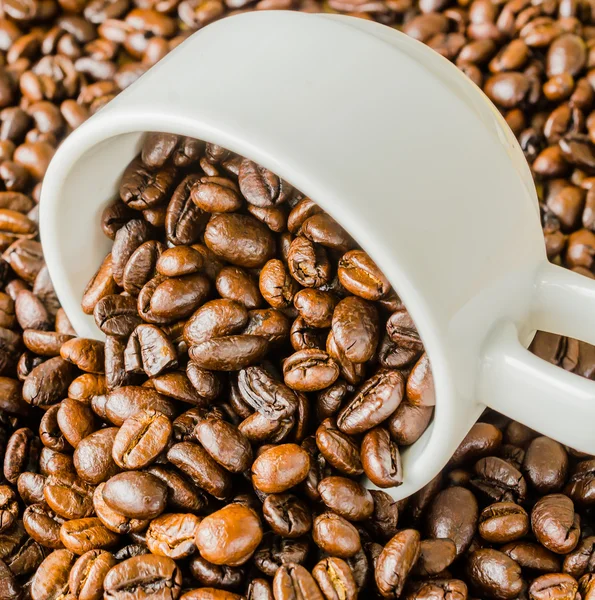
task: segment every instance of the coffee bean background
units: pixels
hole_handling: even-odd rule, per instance
[[[81,304],[107,336],[105,344],[77,338],[54,293],[38,238],[38,204],[44,173],[59,142],[199,27],[240,10],[288,9],[347,13],[398,28],[451,60],[494,101],[518,139],[535,176],[549,260],[592,278],[595,268],[595,3],[584,0],[327,0],[3,0],[0,4],[0,480],[0,600],[354,600],[357,596],[424,599],[595,600],[595,460],[487,410],[437,478],[409,499],[395,503],[386,492],[361,486],[362,473],[384,488],[401,483],[400,451],[418,438],[431,421],[434,399],[430,365],[413,321],[382,273],[349,235],[314,203],[269,171],[218,146],[167,134],[149,134],[139,157],[124,166],[120,194],[102,215],[101,226],[114,245],[86,290]],[[591,379],[595,378],[595,347],[540,331],[531,348],[540,358]]]

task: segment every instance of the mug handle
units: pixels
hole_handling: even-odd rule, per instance
[[[478,399],[495,410],[575,449],[590,454],[595,454],[595,382],[565,370],[534,355],[521,344],[516,326],[512,322],[498,323],[489,336],[482,355],[478,392]],[[529,319],[532,328],[571,337],[595,345],[595,280],[544,261],[537,273],[534,296]]]

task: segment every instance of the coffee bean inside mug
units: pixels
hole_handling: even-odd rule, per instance
[[[227,472],[251,471],[254,488],[262,493],[281,493],[303,482],[310,468],[310,455],[298,446],[320,426],[337,433],[331,442],[317,442],[319,451],[339,473],[355,476],[363,474],[377,487],[390,488],[403,483],[400,450],[416,442],[429,425],[436,400],[429,361],[412,318],[383,273],[342,226],[310,199],[275,174],[252,161],[210,144],[165,133],[148,133],[140,154],[124,168],[117,197],[104,211],[100,223],[114,245],[85,290],[81,304],[108,339],[105,369],[114,380],[106,383],[108,412],[114,395],[132,403],[116,421],[121,427],[113,446],[114,459],[121,469],[143,468],[154,462],[167,447],[172,433],[171,421],[159,411],[147,412],[151,399],[141,406],[131,399],[147,393],[198,407],[196,435],[201,446],[178,452],[175,445],[168,456],[193,473],[195,459],[203,464],[201,476],[215,497],[226,498],[233,484]],[[204,410],[227,404],[226,418],[204,417]],[[70,344],[88,345],[87,361],[96,344],[79,340]],[[203,389],[206,377],[218,387],[211,393]],[[94,370],[73,357],[64,357],[89,372]],[[180,154],[187,146],[194,148],[192,157]],[[262,447],[263,455],[251,458]],[[122,215],[115,224],[113,214]]]

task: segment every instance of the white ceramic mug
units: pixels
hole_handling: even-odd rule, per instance
[[[192,36],[65,140],[54,157],[44,181],[41,205],[41,236],[50,273],[60,300],[79,335],[100,338],[101,333],[79,307],[83,289],[111,246],[99,228],[101,210],[116,194],[123,169],[140,148],[144,131],[162,131],[191,136],[224,146],[267,167],[307,194],[346,227],[386,274],[414,318],[431,362],[438,397],[433,423],[419,441],[403,452],[404,484],[390,491],[396,499],[414,493],[438,473],[487,405],[576,449],[595,454],[595,384],[545,362],[525,350],[537,328],[595,343],[595,282],[547,263],[534,184],[522,152],[503,119],[479,89],[445,59],[414,40],[382,25],[348,17],[278,12],[241,14],[218,22]]]

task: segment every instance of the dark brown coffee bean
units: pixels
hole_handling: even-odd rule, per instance
[[[293,188],[287,183],[263,167],[245,158],[240,165],[239,178],[239,185],[242,193],[248,202],[260,207],[265,207],[283,203],[290,197],[293,192]]]
[[[306,503],[295,496],[291,494],[270,494],[265,499],[262,509],[264,518],[274,532],[286,538],[298,538],[308,533],[312,526],[312,516]]]
[[[325,512],[315,518],[313,523],[312,536],[314,543],[330,555],[342,558],[348,558],[353,556],[361,549],[361,542],[359,534],[356,528],[344,518],[332,512]]]
[[[109,507],[127,517],[138,519],[151,519],[162,513],[165,507],[167,489],[160,479],[151,474],[137,471],[130,471],[115,475],[107,481],[103,490],[103,498]]]
[[[104,344],[96,340],[83,338],[75,338],[62,345],[60,352],[62,358],[74,364],[81,370],[92,373],[103,373],[105,360],[104,351]]]
[[[142,161],[147,167],[154,168],[162,167],[172,155],[178,142],[178,136],[166,133],[150,133],[146,138],[143,145],[141,156]]]
[[[332,511],[350,521],[361,521],[367,519],[372,515],[374,508],[374,503],[373,498],[369,491],[358,483],[345,477],[331,476],[323,479],[318,485],[318,490],[320,494],[322,502]]]
[[[511,543],[501,547],[501,551],[509,556],[523,568],[532,570],[538,572],[556,572],[561,570],[560,560],[558,556],[537,543],[520,541]]]
[[[153,325],[147,324],[142,324],[137,326],[129,338],[124,354],[125,371],[135,373],[145,373],[150,377],[157,376],[166,370],[177,367],[177,353],[173,345],[161,329]]]
[[[426,521],[427,531],[430,536],[436,538],[449,538],[455,543],[458,557],[470,546],[478,521],[478,506],[474,495],[467,489],[460,487],[453,487],[444,490],[436,495],[429,508]]]
[[[29,351],[42,356],[54,357],[60,355],[60,346],[74,337],[70,335],[62,334],[51,331],[45,331],[33,329],[29,329],[23,332],[23,342]]]
[[[167,459],[184,473],[198,486],[217,498],[222,499],[227,497],[231,489],[231,478],[228,472],[212,459],[210,455],[201,447],[196,444],[189,442],[181,442],[174,445],[167,451]]]
[[[389,432],[383,428],[378,427],[369,431],[362,440],[361,451],[361,460],[364,471],[367,477],[376,485],[383,488],[387,488],[400,485],[403,481],[403,476],[400,453],[397,444],[391,440]]]
[[[216,565],[239,566],[248,561],[260,543],[263,535],[262,528],[259,518],[253,510],[243,505],[236,503],[232,503],[204,518],[198,526],[195,539],[198,550],[203,558]]]
[[[376,426],[389,417],[397,409],[403,398],[404,390],[404,380],[400,371],[392,370],[380,370],[378,373],[364,383],[353,398],[339,413],[337,417],[337,425],[342,432],[349,434],[357,434],[362,433]]]
[[[326,388],[334,383],[339,376],[339,368],[336,362],[324,351],[310,348],[299,351],[288,357],[283,364],[283,370],[284,380],[287,386],[295,390],[302,392],[318,391]]]
[[[467,574],[472,584],[479,592],[500,600],[515,598],[521,590],[523,583],[521,575],[521,570],[518,564],[502,552],[488,548],[484,548],[471,553],[467,562]]]
[[[50,316],[47,310],[41,301],[30,290],[20,290],[17,295],[15,303],[15,313],[17,321],[22,329],[30,329],[49,330],[52,324]]]
[[[207,418],[197,423],[194,433],[197,439],[211,457],[227,470],[233,473],[239,473],[248,469],[253,461],[252,448],[244,435],[233,425],[220,419],[212,418]]]
[[[239,267],[226,266],[219,269],[215,277],[215,284],[218,292],[222,298],[235,301],[243,305],[249,310],[257,309],[265,304],[260,292],[257,278],[253,277],[250,273]]]
[[[449,539],[431,539],[421,541],[420,546],[420,555],[414,567],[413,572],[424,577],[436,575],[448,568],[456,558],[456,547],[453,541]]]
[[[312,242],[305,237],[299,236],[292,241],[288,250],[287,260],[289,269],[292,276],[298,283],[305,287],[312,288],[318,288],[329,282],[331,275],[331,265],[326,250],[321,246]]]
[[[145,221],[137,219],[132,219],[122,226],[116,233],[112,250],[112,267],[113,277],[118,286],[123,284],[124,271],[127,263],[136,250],[144,243],[150,239],[151,232],[151,228]]]
[[[498,428],[489,423],[478,422],[474,424],[451,458],[449,464],[455,466],[474,462],[481,457],[495,454],[500,446],[502,438],[502,433]]]
[[[173,185],[175,177],[175,169],[171,166],[165,166],[154,171],[149,170],[138,160],[134,159],[128,166],[124,172],[120,186],[119,194],[123,202],[133,209],[140,210],[153,207],[157,205],[163,201]]]
[[[283,444],[264,451],[256,458],[252,466],[252,482],[255,487],[265,493],[281,493],[303,481],[307,475],[310,467],[310,458],[308,453],[296,444]]]
[[[103,498],[103,491],[105,487],[105,482],[101,482],[95,489],[93,493],[93,508],[96,515],[107,529],[115,533],[122,534],[126,534],[138,532],[145,530],[148,525],[149,520],[130,518],[113,509],[107,504]]]
[[[573,551],[567,554],[564,558],[562,570],[578,580],[584,573],[593,571],[592,562],[594,558],[595,546],[595,536],[589,536],[582,539]]]
[[[146,387],[128,386],[124,386],[109,392],[105,406],[105,415],[108,420],[115,425],[121,426],[126,419],[137,414],[143,410],[148,409],[152,409],[161,412],[171,419],[175,418],[178,412],[171,401],[154,390]]]
[[[232,180],[220,177],[202,177],[193,183],[190,196],[197,207],[206,212],[213,213],[219,213],[234,212],[241,208],[242,202],[238,187]]]
[[[34,368],[26,379],[23,386],[23,399],[34,406],[38,406],[47,407],[60,401],[65,395],[69,385],[74,376],[75,370],[73,365],[60,357],[55,357],[48,360]]]
[[[205,495],[185,477],[173,468],[159,465],[153,465],[146,470],[158,478],[168,487],[167,504],[172,510],[189,512],[197,512],[204,508],[207,501]]]
[[[434,406],[436,401],[434,383],[431,368],[427,354],[424,353],[414,366],[407,380],[406,392],[407,402],[414,406]]]
[[[481,513],[479,517],[478,529],[481,537],[489,542],[496,543],[505,543],[510,542],[526,535],[529,529],[529,518],[525,510],[519,505],[509,502],[500,502],[486,507]]]
[[[267,339],[259,336],[241,334],[215,338],[189,348],[189,355],[192,361],[202,368],[218,371],[235,371],[246,367],[262,359],[270,347]]]
[[[9,483],[15,484],[20,474],[25,471],[35,471],[37,466],[37,462],[39,458],[40,446],[39,440],[29,428],[19,428],[12,434],[7,443],[4,458],[4,476]]]
[[[182,583],[182,574],[180,569],[171,558],[149,554],[137,555],[117,564],[108,571],[103,583],[105,591],[104,598],[124,598],[130,594],[130,588],[135,589],[134,593],[140,598],[153,596],[157,598],[175,598],[179,596]]]
[[[473,486],[485,494],[494,501],[517,501],[522,502],[526,495],[527,488],[525,480],[519,470],[515,468],[512,464],[500,458],[492,456],[480,459],[476,464],[474,468],[476,476],[471,482]]]
[[[561,554],[572,551],[576,546],[580,538],[580,516],[574,512],[574,506],[572,500],[563,494],[552,494],[540,498],[534,506],[531,513],[531,526],[534,534],[540,543],[548,549]]]
[[[573,578],[566,574],[559,573],[557,574],[551,574],[543,575],[534,580],[529,589],[529,595],[534,600],[541,600],[542,598],[573,599],[577,593],[578,587],[578,582]]]
[[[390,284],[386,278],[380,270],[367,254],[361,250],[351,250],[342,256],[338,265],[338,275],[342,285],[351,293],[371,301],[378,300],[387,294],[390,288]]]
[[[378,588],[383,597],[390,598],[399,597],[402,591],[409,573],[420,555],[420,539],[418,530],[405,529],[396,534],[383,549],[378,559],[375,571],[375,580]]]
[[[189,513],[171,513],[164,514],[152,520],[146,534],[147,545],[150,551],[154,554],[163,556],[167,556],[173,559],[180,559],[189,556],[196,551],[195,538],[196,530],[201,520],[199,517]]]
[[[58,600],[65,597],[68,592],[68,580],[71,569],[77,557],[71,552],[64,549],[60,549],[53,552],[47,556],[39,566],[33,577],[31,584],[30,592],[32,600]]]
[[[289,600],[292,598],[302,598],[310,600],[323,600],[323,596],[313,576],[301,565],[290,563],[279,568],[276,573],[273,582],[273,593],[275,600]]]
[[[60,529],[60,538],[65,547],[76,554],[81,555],[91,550],[100,549],[106,549],[115,545],[119,540],[119,536],[105,527],[98,518],[93,517],[89,518],[76,519],[65,522]]]
[[[131,334],[135,327],[141,323],[142,321],[137,312],[137,303],[133,297],[112,294],[103,296],[95,305],[93,312],[95,322],[102,332],[108,335],[127,337]]]
[[[378,314],[376,308],[370,303],[355,296],[351,296],[338,303],[333,314],[332,325],[332,330],[335,342],[349,360],[358,363],[363,363],[370,359],[374,353],[379,339]]]
[[[38,503],[28,506],[23,515],[23,525],[28,534],[36,541],[48,548],[57,549],[64,547],[63,543],[60,538],[60,530],[63,519],[56,516],[45,504]]]
[[[540,494],[545,494],[558,491],[563,487],[568,471],[568,457],[566,452],[560,444],[546,437],[538,437],[531,442],[526,452],[522,467],[522,471],[529,482]]]
[[[209,249],[218,256],[237,266],[250,268],[263,266],[267,261],[273,257],[274,249],[274,240],[269,229],[251,216],[236,214],[218,214],[213,217],[207,225],[204,236],[205,242]]]
[[[331,326],[332,322],[332,316],[337,300],[332,293],[315,289],[307,288],[299,291],[294,295],[293,300],[294,305],[307,325],[311,327],[322,328],[327,328]]]
[[[173,277],[187,275],[197,272],[203,268],[205,260],[202,254],[190,246],[173,246],[175,247],[163,250],[156,263],[156,269],[159,274],[168,277]]]
[[[352,441],[350,437],[339,430],[333,419],[326,419],[318,428],[316,432],[316,444],[321,453],[330,464],[339,471],[348,475],[362,475],[363,469],[357,445]]]
[[[153,410],[143,410],[125,420],[114,439],[112,449],[112,455],[116,464],[123,469],[132,470],[143,468],[152,462],[164,451],[168,444],[173,432],[171,421],[163,413]]]
[[[90,406],[76,400],[70,398],[66,398],[60,403],[60,407],[57,413],[57,423],[67,442],[75,449],[83,439],[97,429],[97,423],[93,412]]]
[[[79,600],[101,600],[104,590],[103,585],[105,577],[110,569],[116,565],[117,561],[111,552],[95,549],[85,553],[76,560],[69,575],[69,588],[71,593]]]
[[[203,586],[215,586],[220,590],[237,589],[244,579],[244,570],[240,567],[229,567],[225,565],[216,565],[195,554],[191,559],[189,566],[193,577]],[[263,592],[263,588],[268,589],[271,597],[265,600],[272,600],[272,592],[270,592],[270,584],[264,580],[254,579],[248,586],[254,588],[260,599]],[[250,597],[249,590],[246,595]]]
[[[204,212],[195,205],[190,196],[191,190],[194,184],[199,180],[199,176],[191,174],[186,177],[177,187],[173,193],[167,207],[165,223],[165,228],[167,239],[171,244],[177,245],[192,244],[198,241],[200,236],[204,230],[209,218],[209,214]]]
[[[295,295],[299,289],[299,285],[290,275],[284,263],[278,259],[271,259],[265,264],[260,272],[259,279],[259,289],[264,299],[274,308],[281,309],[291,305]]]
[[[354,579],[351,569],[347,563],[340,558],[330,557],[322,560],[313,568],[312,575],[318,584],[326,600],[354,600],[357,598],[358,588]]]
[[[93,484],[97,484],[105,481],[117,473],[119,469],[112,457],[112,450],[116,436],[119,430],[114,427],[107,427],[94,432],[83,438],[76,447],[73,458],[76,471],[80,478],[89,483]]]
[[[211,339],[240,332],[248,322],[248,312],[242,304],[229,299],[217,299],[206,303],[197,310],[187,322],[184,328],[184,338],[189,346],[198,345]]]

